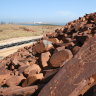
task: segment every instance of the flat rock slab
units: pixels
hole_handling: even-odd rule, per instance
[[[85,86],[90,87],[89,85],[93,82],[95,81],[91,78],[91,79],[89,78],[96,74],[96,37],[93,38],[89,39],[82,47],[79,52],[75,55],[73,59],[72,59],[64,65],[62,69],[52,78],[50,82],[46,85],[45,86],[41,91],[38,96],[82,96],[79,94],[83,93],[82,94],[85,92],[82,93],[82,91]],[[85,88],[86,90],[89,88]],[[88,86],[86,85],[89,84]]]
[[[38,88],[38,86],[35,86],[23,87],[16,86],[16,87],[2,88],[0,88],[0,96],[31,96]]]

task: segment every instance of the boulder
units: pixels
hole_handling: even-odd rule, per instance
[[[48,62],[49,60],[51,55],[50,52],[44,52],[46,53],[42,53],[41,56],[41,63],[43,68],[48,67]]]
[[[12,76],[8,79],[7,79],[5,84],[10,87],[20,85],[18,84],[22,83],[20,82],[26,78],[23,76]]]
[[[31,75],[32,74],[36,74],[40,73],[41,69],[39,65],[35,64],[34,64],[30,66],[24,70],[24,74],[27,76]]]
[[[65,46],[60,46],[62,47],[58,47],[56,48],[54,53],[57,52],[64,50],[65,50]]]
[[[34,94],[38,88],[39,87],[35,85],[35,86],[21,87],[17,86],[5,88],[0,88],[0,96],[30,96]]]
[[[79,51],[80,47],[79,46],[75,46],[72,50],[73,55],[74,55]]]
[[[51,66],[54,67],[61,67],[62,66],[67,62],[73,57],[73,55],[71,51],[67,49],[63,49],[65,50],[62,50],[53,54],[50,59]]]
[[[38,73],[40,74],[34,74],[30,76],[22,83],[22,87],[30,86],[31,85],[35,83],[36,81],[41,80],[44,78],[43,75],[43,73]]]
[[[28,65],[23,65],[25,66],[20,66],[18,69],[19,73],[23,73],[25,69],[29,67]]]
[[[4,85],[7,79],[9,79],[11,75],[11,72],[7,70],[3,67],[4,68],[0,68],[0,85]]]
[[[48,41],[50,41],[54,44],[60,43],[60,41],[56,38],[49,38]]]
[[[44,40],[40,42],[34,45],[36,46],[33,46],[33,52],[36,53],[42,53],[42,52],[50,50],[52,48],[53,48],[52,42],[51,42],[47,40]]]

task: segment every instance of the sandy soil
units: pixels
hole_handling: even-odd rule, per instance
[[[7,48],[0,50],[0,59],[1,59],[17,51],[18,49],[23,47],[26,46],[32,45],[34,43],[27,43],[29,44],[25,44],[18,46]]]
[[[32,36],[30,37],[23,37],[13,38],[5,40],[0,41],[0,47],[2,45],[15,43],[18,42],[30,40],[40,38],[43,36]]]
[[[23,48],[24,46],[28,46],[33,44],[34,43],[36,42],[32,42],[30,43],[21,45],[8,48],[1,49],[0,52],[0,59],[1,59],[15,52],[20,48]],[[15,42],[19,41],[17,42],[21,41],[25,40],[23,41],[27,40],[25,41],[32,39],[37,39],[43,36],[32,36],[34,37],[26,38],[27,37],[23,38],[25,37],[21,38],[23,37],[17,38],[15,38],[7,40],[0,41],[0,45],[3,44],[7,44],[11,42],[12,44],[13,40]]]

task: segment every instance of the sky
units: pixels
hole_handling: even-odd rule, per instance
[[[37,22],[52,23],[65,23],[73,20],[86,14],[87,13],[91,13],[96,12],[96,0],[0,0],[0,23],[1,21],[8,22],[31,22],[29,23],[33,22]]]

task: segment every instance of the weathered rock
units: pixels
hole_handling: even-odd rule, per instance
[[[13,64],[18,65],[19,63],[20,57],[18,60],[18,57],[15,57],[12,61],[12,63],[15,63]]]
[[[64,43],[68,43],[72,41],[72,39],[70,38],[65,38],[64,36],[63,41]]]
[[[63,49],[65,50],[62,50],[58,52],[54,53],[50,59],[50,62],[52,67],[58,67],[62,66],[72,58],[73,56],[71,51],[67,49]]]
[[[80,47],[79,46],[75,46],[72,50],[73,55],[74,55],[79,51]]]
[[[12,76],[8,79],[7,79],[5,84],[10,87],[18,85],[22,82],[21,81],[25,79],[24,76]]]
[[[19,73],[23,73],[25,69],[29,67],[28,65],[23,65],[25,66],[20,66],[18,69]]]
[[[4,65],[9,65],[11,63],[11,58],[9,57],[4,58],[3,60],[1,60],[0,64],[2,64],[3,67]],[[1,66],[1,65],[0,66]]]
[[[37,74],[40,73],[41,69],[39,65],[35,64],[34,64],[30,66],[24,70],[24,74],[29,76],[29,75],[33,74]]]
[[[64,50],[65,50],[65,46],[60,46],[62,47],[58,47],[56,48],[54,53],[57,52]]]
[[[3,96],[29,96],[33,94],[38,88],[38,86],[35,86],[23,87],[24,88],[17,86],[13,87],[5,88],[0,88],[0,95]]]
[[[62,95],[69,96],[83,96],[83,95],[96,81],[96,52],[93,51],[96,51],[96,38],[93,38],[91,39],[83,45],[83,46],[80,50],[75,56],[74,58],[69,61],[69,62],[65,64],[61,70],[57,73],[41,91],[38,96],[61,96],[59,95],[64,96]]]
[[[65,48],[70,49],[70,47],[72,47],[76,45],[72,42],[68,43],[66,43],[65,46]]]
[[[42,73],[38,73],[40,74],[34,74],[30,76],[22,83],[22,87],[24,87],[34,84],[36,81],[41,80],[44,78]]]
[[[0,69],[0,85],[6,84],[5,83],[5,82],[9,77],[10,79],[11,74],[10,76],[11,72],[3,68],[2,69],[1,71]]]
[[[34,46],[33,47],[33,52],[36,53],[42,53],[42,52],[50,50],[52,48],[53,48],[52,42],[51,42],[47,40],[44,40],[38,43]]]
[[[56,38],[49,38],[48,41],[50,41],[55,44],[56,43],[60,43],[60,41]]]
[[[44,70],[44,75],[45,73],[44,78],[42,81],[44,83],[48,83],[59,70],[60,69],[50,69],[48,70]]]
[[[57,37],[59,35],[55,32],[51,33],[47,33],[46,36],[50,38],[55,37]]]
[[[43,68],[48,67],[48,62],[51,55],[50,52],[44,52],[46,53],[42,53],[41,56],[41,60],[42,66]]]
[[[45,47],[46,52],[47,51],[53,48],[54,48],[51,41],[45,40],[43,40],[43,43]]]

